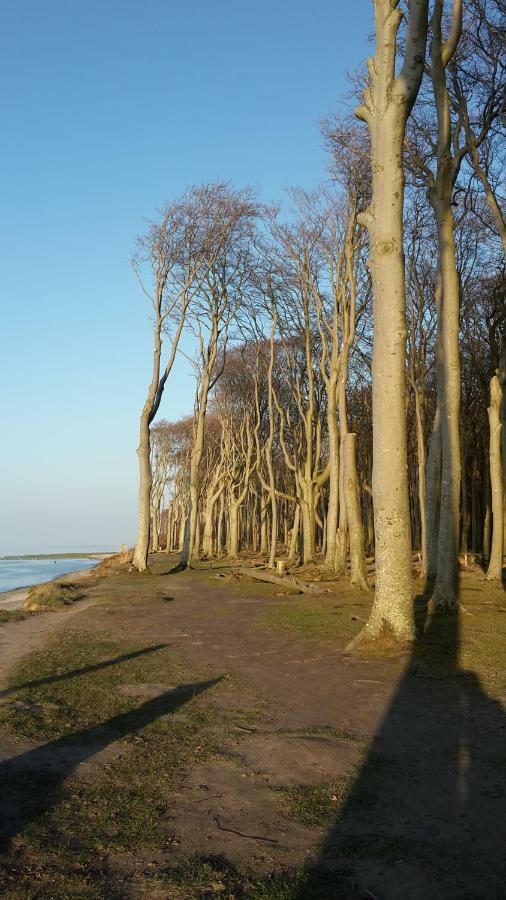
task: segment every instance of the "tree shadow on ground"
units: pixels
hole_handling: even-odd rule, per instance
[[[111,659],[66,672],[16,684],[2,690],[0,690],[0,698],[3,698],[21,689],[39,687],[44,685],[56,683],[74,677],[88,674],[126,662],[168,647],[168,644],[158,644],[118,656]],[[169,600],[173,598],[163,598]]]
[[[150,700],[133,710],[113,717],[101,724],[78,731],[31,750],[0,764],[0,847],[4,850],[8,848],[13,837],[21,832],[28,824],[51,810],[64,796],[64,781],[81,764],[111,744],[138,732],[159,718],[173,713],[193,698],[220,682],[221,677],[207,681],[181,685]]]
[[[460,665],[459,616],[455,613],[427,618],[424,641],[415,647],[382,724],[315,861],[289,895],[297,900],[316,900],[320,898],[377,898],[383,900],[447,900],[451,898],[501,898],[506,897],[506,717],[501,703],[488,697],[477,676]]]

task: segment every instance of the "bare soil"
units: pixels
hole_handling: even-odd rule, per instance
[[[67,610],[0,625],[1,677],[0,802],[4,848],[0,888],[4,897],[162,897],[380,898],[387,899],[506,898],[506,740],[505,595],[476,572],[463,575],[461,613],[431,620],[424,639],[408,656],[362,660],[343,651],[367,618],[371,596],[351,591],[344,581],[318,597],[285,595],[274,586],[244,582],[217,568],[171,573],[171,559],[159,553],[151,561],[152,575],[134,576],[121,566],[107,578],[86,580],[86,598]],[[426,606],[420,593],[416,609],[421,632]],[[130,788],[138,784],[142,803],[132,800]]]

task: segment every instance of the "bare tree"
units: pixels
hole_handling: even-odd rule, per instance
[[[199,512],[200,484],[199,470],[204,446],[205,423],[209,396],[224,368],[230,328],[237,314],[250,281],[253,235],[259,210],[250,189],[233,190],[228,184],[218,183],[209,186],[201,197],[204,209],[200,215],[202,226],[208,235],[207,244],[212,248],[211,255],[207,260],[205,277],[200,280],[198,289],[192,301],[191,314],[192,326],[198,337],[197,382],[194,411],[194,434],[189,476],[189,503],[188,526],[180,562],[182,566],[189,565],[199,552],[196,539]]]
[[[138,240],[138,250],[132,262],[133,268],[143,292],[150,302],[153,312],[153,363],[151,380],[140,418],[138,455],[140,476],[139,489],[137,538],[132,568],[140,572],[146,571],[150,539],[150,524],[152,477],[150,454],[150,427],[158,411],[167,380],[172,369],[191,299],[206,270],[208,254],[204,250],[200,225],[194,214],[195,200],[198,189],[194,189],[181,199],[167,205],[159,221],[151,224],[145,236]],[[167,361],[162,367],[162,353],[164,342],[169,346]]]

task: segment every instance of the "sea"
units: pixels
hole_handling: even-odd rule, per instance
[[[52,580],[65,574],[91,568],[99,563],[98,559],[76,558],[66,558],[62,559],[0,559],[0,593],[31,586]]]

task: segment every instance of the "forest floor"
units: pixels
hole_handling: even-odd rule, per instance
[[[5,899],[216,898],[434,900],[506,897],[506,595],[477,572],[463,574],[460,614],[436,617],[409,657],[361,659],[342,652],[369,614],[371,595],[352,591],[343,580],[321,595],[287,595],[274,586],[240,581],[224,567],[171,573],[171,558],[159,553],[151,559],[152,575],[135,576],[119,565],[108,577],[87,579],[84,598],[63,611],[32,615],[0,624],[0,804],[2,845],[0,893]],[[420,593],[416,607],[418,626],[423,627],[425,602]]]

